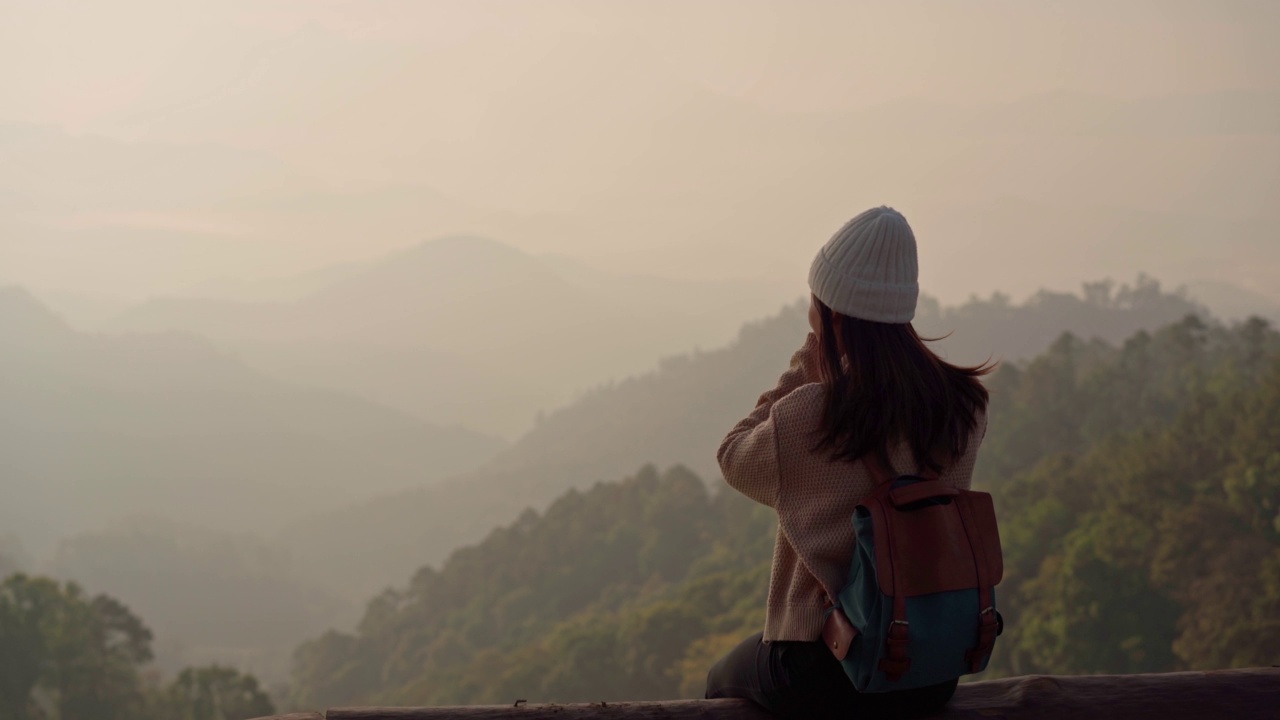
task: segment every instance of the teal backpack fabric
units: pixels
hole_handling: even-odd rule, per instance
[[[934,472],[890,478],[868,461],[872,475],[883,478],[878,491],[857,506],[852,519],[857,543],[846,584],[830,604],[823,637],[858,691],[871,693],[927,687],[984,670],[1003,624],[995,605],[995,585],[1001,581],[1003,566],[993,504],[989,494],[952,488],[939,482]]]

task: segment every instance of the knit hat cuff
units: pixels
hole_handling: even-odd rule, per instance
[[[820,301],[839,314],[869,321],[885,323],[904,324],[913,321],[919,292],[918,283],[894,284],[859,279],[845,274],[825,257],[825,253],[819,252],[814,260],[809,273],[809,284],[813,293]]]

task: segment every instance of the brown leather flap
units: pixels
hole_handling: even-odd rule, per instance
[[[873,516],[878,582],[885,595],[894,595],[895,578],[900,581],[902,590],[908,597],[978,587],[978,562],[984,563],[989,584],[994,585],[1000,582],[1003,570],[1000,543],[990,494],[970,491],[958,491],[954,502],[944,505],[934,505],[909,511],[899,511],[888,499],[872,498],[863,503]]]
[[[827,647],[838,660],[843,660],[847,654],[852,643],[858,634],[858,630],[854,627],[841,610],[837,607],[832,609],[828,615],[823,629],[822,636]]]
[[[981,550],[986,556],[987,573],[993,586],[1001,582],[1003,574],[1002,550],[993,502],[991,495],[983,492],[965,491],[963,495],[978,536],[975,541],[981,547],[974,550]]]
[[[889,494],[890,502],[896,507],[901,507],[924,500],[937,497],[953,497],[959,494],[958,489],[938,481],[919,482],[892,490]]]

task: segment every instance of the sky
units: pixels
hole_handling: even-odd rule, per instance
[[[1018,297],[1043,286],[1070,290],[1086,280],[1151,273],[1171,284],[1212,279],[1269,294],[1280,265],[1280,43],[1280,3],[1167,0],[908,2],[474,0],[427,2],[118,0],[113,3],[7,0],[0,1],[0,280],[45,289],[134,298],[213,287],[228,280],[286,277],[337,263],[368,260],[450,232],[486,234],[529,253],[564,254],[606,271],[691,279],[786,278],[798,296],[812,254],[844,220],[871,205],[890,204],[905,212],[917,231],[924,289],[950,301],[1002,289]]]

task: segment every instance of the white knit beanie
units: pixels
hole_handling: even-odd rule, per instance
[[[842,315],[882,323],[908,323],[913,319],[918,295],[917,245],[913,233],[904,216],[890,207],[883,206],[863,212],[846,223],[819,251],[810,269],[809,284],[814,295],[832,310]]]

